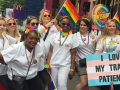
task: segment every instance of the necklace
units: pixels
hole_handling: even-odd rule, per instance
[[[26,56],[29,67],[30,66],[34,63],[35,53],[35,47],[33,52],[34,56],[33,54],[33,58],[30,64],[27,54],[25,43],[24,43]]]
[[[61,35],[64,37],[64,36],[68,36],[68,35],[72,34],[72,33],[71,29],[69,32],[64,32],[61,30],[63,29],[59,30]]]
[[[72,34],[72,33],[71,29],[69,32],[63,32],[62,30],[58,30],[60,31],[60,35],[59,40],[60,38],[59,43],[59,47],[62,47],[68,36],[68,35]],[[64,38],[65,35],[66,37],[61,45],[61,34]]]
[[[89,43],[89,32],[88,35],[88,42],[87,43],[83,42],[87,39],[83,40],[83,39],[81,34],[80,34],[82,42],[84,43],[82,44],[88,45]]]

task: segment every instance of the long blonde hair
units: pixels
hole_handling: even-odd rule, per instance
[[[107,21],[105,25],[101,36],[98,41],[98,42],[101,41],[102,41],[102,43],[103,45],[108,34],[107,31],[108,26],[110,22],[114,22],[116,26],[116,30],[115,33],[117,36],[117,24],[115,20],[111,19]]]
[[[20,37],[20,35],[18,29],[17,23],[15,19],[12,17],[9,17],[5,18],[5,20],[7,24],[9,20],[14,20],[12,21],[16,22],[16,28],[14,32],[15,36],[16,38],[16,36],[19,37]],[[9,33],[6,25],[6,29],[3,33],[4,35],[7,34],[9,35]]]
[[[50,14],[50,12],[46,9],[42,9],[40,12],[39,19],[39,23],[42,24],[43,24],[43,18],[42,20],[44,12],[46,12]]]

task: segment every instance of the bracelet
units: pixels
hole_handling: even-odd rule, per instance
[[[43,27],[44,30],[47,30],[45,29],[47,28]]]
[[[59,30],[61,28],[59,27],[56,29]]]
[[[74,69],[70,69],[70,71],[74,71]]]
[[[45,64],[45,68],[49,68],[50,70],[51,66],[52,65]]]
[[[48,28],[44,25],[43,27],[46,29]]]

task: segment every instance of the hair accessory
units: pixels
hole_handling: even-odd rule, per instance
[[[87,20],[89,23],[91,19],[85,18],[81,18],[81,20]]]
[[[2,17],[0,17],[0,19],[4,20],[4,21],[6,20]]]
[[[33,30],[37,32],[39,38],[39,30],[34,28],[34,27],[30,28],[25,30],[25,34],[27,34],[31,31],[33,31]]]
[[[46,9],[42,9],[40,12],[40,14],[44,11],[48,10]]]

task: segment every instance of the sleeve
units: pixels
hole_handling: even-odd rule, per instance
[[[104,43],[103,45],[102,40],[100,40],[98,42],[97,41],[96,50],[101,51],[103,51],[104,47]]]
[[[79,45],[79,43],[77,39],[77,33],[75,33],[74,35],[73,33],[72,39],[73,37],[72,44],[72,49],[78,47]]]
[[[8,35],[5,36],[9,39],[8,40],[10,45],[17,43],[16,42],[16,38],[14,38]]]
[[[53,46],[54,46],[54,41],[56,33],[52,35],[51,35],[49,39],[48,40],[49,43]]]
[[[14,60],[15,57],[17,52],[19,51],[19,48],[14,45],[13,45],[8,48],[2,51],[1,53],[3,57],[6,64],[13,60]]]

